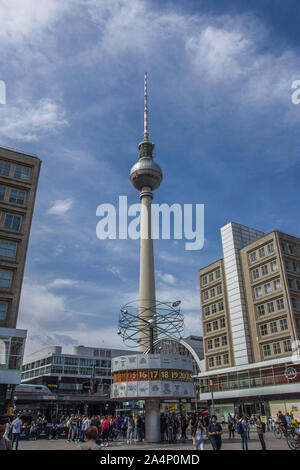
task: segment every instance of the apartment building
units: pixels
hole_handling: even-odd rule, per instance
[[[248,412],[273,413],[278,403],[278,399],[283,400],[281,408],[294,406],[294,411],[300,415],[300,358],[298,354],[297,343],[300,333],[300,239],[296,237],[276,231],[267,234],[263,232],[231,222],[220,229],[224,258],[200,269],[199,276],[205,361],[205,369],[198,376],[200,399],[212,401],[224,412]]]
[[[37,157],[0,147],[0,412],[4,411],[7,385],[14,385],[20,383],[24,348],[26,336],[26,331],[17,329],[17,321],[27,250],[41,162]]]

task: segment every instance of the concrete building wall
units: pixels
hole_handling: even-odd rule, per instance
[[[32,218],[41,162],[38,158],[3,148],[0,147],[0,327],[15,328],[17,323],[18,311],[25,264]]]
[[[227,288],[228,303],[234,360],[236,365],[247,364],[252,361],[252,350],[249,330],[247,306],[245,297],[241,263],[239,254],[239,250],[250,243],[260,238],[265,235],[263,232],[231,222],[221,228],[222,245],[223,249],[226,284]]]
[[[223,260],[219,260],[200,270],[199,271],[199,276],[201,311],[202,318],[203,340],[205,363],[206,370],[218,369],[223,367],[227,367],[233,364],[233,352],[231,346],[232,342],[230,326],[227,293]]]

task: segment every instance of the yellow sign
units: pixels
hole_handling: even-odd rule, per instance
[[[9,407],[8,411],[8,415],[11,416],[13,415],[13,407]]]

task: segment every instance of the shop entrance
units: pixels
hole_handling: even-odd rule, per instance
[[[247,416],[256,415],[266,416],[267,411],[265,402],[261,401],[262,402],[242,402],[237,406],[238,414],[241,415],[245,413]]]

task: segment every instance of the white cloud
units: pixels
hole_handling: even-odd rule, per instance
[[[8,103],[0,108],[0,136],[3,138],[7,138],[13,140],[32,141],[36,140],[45,134],[51,134],[68,125],[68,123],[64,115],[64,111],[60,105],[49,99],[43,99],[34,104],[33,104],[28,101],[20,100],[14,104],[10,104]]]
[[[78,285],[78,281],[70,279],[58,279],[60,278],[56,279],[49,284],[49,287],[55,288],[68,287],[74,287]]]
[[[171,285],[175,284],[176,280],[176,278],[171,274],[167,273],[163,273],[160,271],[156,271],[157,278],[162,281],[168,284],[172,284]]]
[[[53,22],[59,18],[66,9],[70,3],[70,0],[67,2],[62,2],[59,0],[25,0],[2,0],[0,3],[0,15],[1,21],[0,40],[5,40],[12,43],[19,42],[23,42],[25,38],[29,37],[33,40],[41,30],[49,30]]]
[[[65,200],[56,200],[53,205],[52,205],[48,211],[48,214],[55,215],[63,215],[65,214],[72,208],[73,204],[73,199],[69,198]]]

